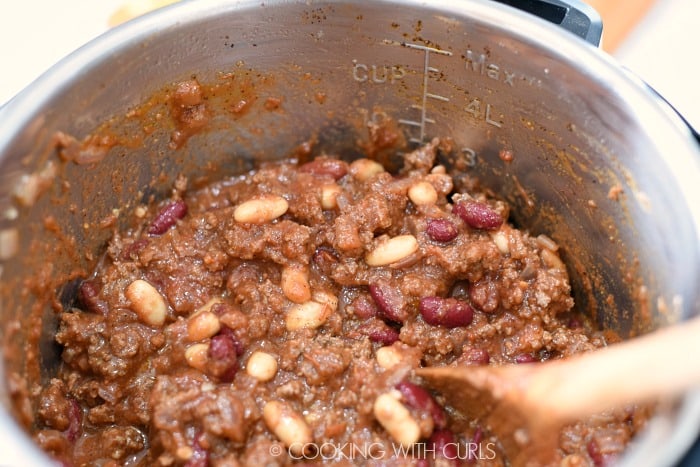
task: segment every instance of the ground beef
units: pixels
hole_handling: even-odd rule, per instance
[[[466,192],[436,162],[437,141],[406,155],[404,168],[394,175],[369,158],[348,163],[325,155],[302,165],[293,160],[264,164],[253,172],[187,191],[186,178],[178,178],[172,197],[155,205],[136,207],[133,227],[115,234],[98,269],[78,287],[77,306],[61,313],[56,340],[63,348],[63,366],[35,398],[36,442],[66,465],[236,466],[326,462],[342,465],[503,465],[507,463],[497,441],[485,428],[443,406],[443,398],[424,389],[412,370],[421,366],[522,364],[564,357],[606,345],[604,341],[575,310],[567,274],[552,239],[533,236],[508,224],[508,205],[481,192]],[[571,465],[602,465],[617,456],[641,425],[639,412],[629,409],[572,424],[562,431],[559,456]],[[182,89],[194,110],[180,113],[183,120],[204,121],[207,113],[196,95]]]

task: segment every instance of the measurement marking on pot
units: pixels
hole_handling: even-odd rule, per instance
[[[432,124],[436,121],[427,115],[427,104],[429,99],[445,102],[450,102],[449,98],[441,95],[429,92],[429,82],[430,74],[440,72],[440,70],[430,65],[430,57],[432,53],[448,56],[452,56],[452,52],[412,43],[402,43],[406,47],[424,52],[423,75],[421,98],[421,104],[415,104],[410,107],[420,111],[420,120],[404,119],[399,119],[398,122],[418,129],[419,133],[418,137],[411,137],[410,141],[414,143],[423,143],[425,138],[426,130],[426,124]]]
[[[472,50],[468,49],[464,57],[466,69],[484,75],[493,80],[498,81],[513,87],[515,86],[514,82],[516,77],[516,72],[510,71],[502,67],[495,63],[488,61],[486,54],[473,52]]]
[[[358,82],[362,83],[367,82],[371,82],[377,84],[382,84],[387,83],[393,84],[398,81],[403,79],[407,73],[401,66],[379,66],[374,64],[369,65],[353,60],[353,79]]]

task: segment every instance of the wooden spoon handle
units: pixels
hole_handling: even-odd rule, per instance
[[[696,360],[700,352],[700,316],[689,321],[670,327],[593,352],[544,365],[530,374],[529,380],[524,387],[525,397],[530,404],[546,410],[552,415],[562,419],[578,418],[613,407],[635,402],[643,402],[663,396],[674,396],[700,384],[700,363]]]

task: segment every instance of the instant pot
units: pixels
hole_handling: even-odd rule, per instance
[[[308,142],[312,154],[333,153],[348,158],[357,157],[369,121],[390,121],[401,129],[407,150],[436,137],[449,138],[453,150],[445,165],[474,178],[513,205],[512,221],[519,227],[548,235],[559,244],[571,278],[577,305],[603,327],[630,338],[670,323],[681,322],[700,311],[700,206],[697,187],[700,176],[700,147],[693,131],[661,97],[597,48],[602,28],[595,12],[580,2],[501,0],[425,1],[195,1],[180,2],[111,30],[57,64],[0,110],[0,335],[3,343],[0,432],[6,452],[0,462],[21,465],[51,465],[25,433],[21,393],[49,376],[61,357],[51,338],[57,324],[52,307],[75,272],[92,270],[113,228],[125,224],[122,208],[166,194],[177,174],[184,171],[193,178],[221,176],[248,169],[258,161],[286,157]],[[147,131],[142,116],[161,104],[154,96],[173,83],[193,77],[208,84],[231,76],[254,89],[257,98],[245,113],[232,118],[229,102],[212,103],[210,124],[175,148],[168,118],[151,118]],[[697,436],[700,419],[700,393],[692,392],[675,401],[664,401],[643,434],[631,444],[621,465],[675,465]],[[114,135],[91,160],[64,160],[56,152],[56,132],[82,140],[100,127]],[[271,98],[280,105],[265,108]]]

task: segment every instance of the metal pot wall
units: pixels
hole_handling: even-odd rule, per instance
[[[453,139],[454,155],[447,163],[453,168],[478,177],[488,187],[514,205],[513,221],[521,227],[548,234],[560,244],[576,291],[577,305],[591,314],[600,325],[628,337],[694,315],[700,307],[700,209],[697,182],[700,178],[700,149],[690,130],[664,101],[592,45],[543,20],[498,3],[476,0],[450,3],[427,1],[219,2],[203,0],[178,4],[124,25],[93,41],[53,68],[0,110],[0,314],[5,355],[3,371],[37,381],[49,372],[56,354],[49,341],[55,323],[45,299],[72,270],[90,270],[111,230],[95,227],[116,209],[166,191],[179,171],[202,177],[245,169],[258,159],[288,157],[303,141],[315,140],[314,149],[354,157],[367,120],[389,117],[402,129],[409,147],[437,136]],[[190,137],[181,148],[171,149],[169,120],[159,122],[132,147],[117,144],[97,163],[82,165],[58,160],[52,138],[57,130],[83,138],[111,116],[115,133],[127,135],[141,130],[127,112],[167,84],[195,75],[202,83],[222,80],[222,71],[252,83],[258,98],[245,115],[232,119],[224,101],[212,107],[211,127]],[[660,412],[626,457],[626,465],[672,465],[697,435],[700,394],[689,394]],[[10,388],[3,384],[0,391],[5,409],[0,414],[0,433],[26,466],[46,463],[11,415]],[[95,257],[78,257],[67,249],[54,251],[49,265],[38,251],[50,251],[58,233],[95,252]],[[43,290],[29,289],[27,279],[47,277]],[[25,354],[22,344],[34,336],[41,345]],[[282,105],[272,112],[264,107],[267,98],[279,99]],[[27,367],[35,351],[43,368]]]

